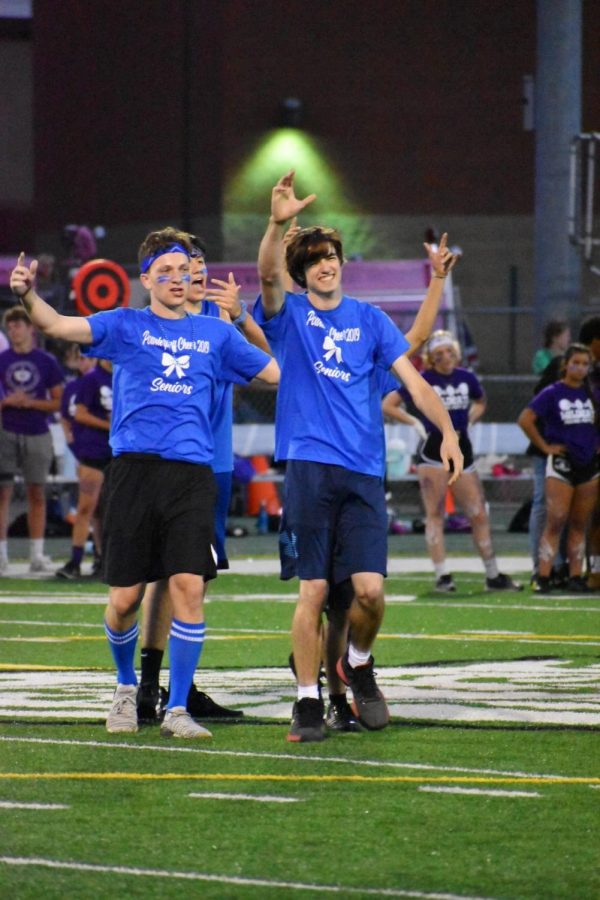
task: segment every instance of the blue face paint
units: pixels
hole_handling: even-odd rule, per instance
[[[189,259],[189,252],[184,246],[178,243],[174,243],[158,250],[154,254],[150,254],[143,258],[140,264],[140,270],[141,274],[147,273],[153,262],[161,256],[168,253],[179,252],[185,254]]]
[[[188,274],[184,274],[182,277],[182,281],[186,282],[190,282],[191,280],[191,276]]]
[[[166,283],[170,281],[171,280],[171,276],[167,275],[161,275],[157,277],[157,283]]]

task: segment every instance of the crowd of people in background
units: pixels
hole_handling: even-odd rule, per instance
[[[251,315],[234,280],[208,282],[204,244],[195,236],[170,228],[150,233],[139,249],[140,276],[151,301],[145,310],[120,309],[86,318],[61,314],[35,285],[45,273],[20,257],[10,284],[20,302],[4,314],[5,349],[0,349],[0,575],[9,574],[8,525],[14,478],[21,474],[25,486],[31,572],[54,572],[59,579],[80,579],[86,544],[93,537],[92,571],[111,585],[104,626],[117,671],[117,688],[106,726],[110,732],[136,732],[139,722],[162,720],[162,734],[209,738],[198,717],[239,718],[243,713],[218,706],[192,681],[204,640],[203,600],[207,582],[228,565],[224,534],[231,493],[233,385],[256,377],[278,385],[275,458],[286,465],[282,535],[282,577],[298,576],[301,587],[292,625],[292,668],[298,683],[288,741],[321,741],[327,730],[384,729],[390,717],[375,679],[373,649],[383,616],[387,550],[384,419],[411,423],[420,435],[415,464],[425,516],[425,541],[434,571],[435,592],[458,591],[444,554],[444,510],[449,489],[467,517],[489,591],[520,591],[523,586],[497,568],[487,507],[468,430],[487,409],[481,380],[461,362],[461,348],[452,332],[431,330],[445,278],[457,260],[442,237],[439,247],[426,244],[432,275],[430,289],[408,340],[377,307],[347,297],[342,290],[343,247],[335,228],[297,226],[296,218],[315,198],[296,199],[292,171],[272,189],[270,220],[258,253],[261,292]],[[532,443],[533,495],[529,527],[534,591],[587,593],[600,589],[600,316],[582,322],[576,343],[567,320],[550,320],[532,365],[540,380],[518,423]],[[60,420],[67,446],[77,461],[78,490],[70,557],[58,570],[44,553],[47,478],[54,456],[49,422]],[[139,690],[133,660],[138,636],[137,610],[144,599],[141,686]],[[169,690],[159,688],[159,674],[167,639],[171,657]],[[326,716],[318,673],[324,656],[331,702]],[[49,340],[60,340],[61,363],[36,336],[36,328]],[[421,373],[407,356],[424,344]],[[347,685],[353,692],[353,707],[344,700]]]

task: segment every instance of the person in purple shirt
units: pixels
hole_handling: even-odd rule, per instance
[[[55,572],[57,577],[69,580],[81,577],[81,564],[91,522],[94,533],[95,558],[91,574],[98,574],[100,567],[101,539],[100,518],[96,514],[105,471],[111,458],[109,442],[110,419],[112,408],[112,364],[106,360],[100,360],[90,371],[77,381],[77,388],[74,397],[73,429],[75,450],[79,465],[78,470],[79,490],[76,516],[73,524],[71,557],[64,566]]]
[[[586,530],[597,502],[598,490],[600,440],[598,406],[600,396],[592,391],[589,376],[594,360],[590,347],[575,342],[567,348],[562,365],[562,378],[537,394],[519,416],[518,423],[534,445],[547,455],[546,480],[546,524],[541,538],[539,552],[539,569],[534,588],[535,593],[549,593],[552,588],[550,576],[562,529],[568,524],[567,547],[569,574],[567,590],[584,594],[591,590],[582,574],[585,555]],[[543,424],[543,434],[537,424]]]
[[[474,462],[473,451],[467,429],[484,414],[486,403],[482,386],[473,372],[459,366],[461,355],[459,344],[449,331],[439,330],[432,334],[425,348],[424,359],[427,369],[422,374],[441,399],[459,436],[459,444],[464,457],[464,468],[462,476],[452,487],[452,492],[471,525],[474,544],[483,562],[486,578],[486,590],[521,590],[523,586],[499,571],[491,539],[490,525],[481,483]],[[444,537],[444,502],[448,488],[449,474],[442,466],[440,455],[441,433],[423,414],[418,413],[427,434],[418,447],[418,478],[426,516],[425,539],[435,572],[435,592],[454,592],[456,588],[452,575],[447,571]],[[409,394],[403,388],[383,398],[384,415],[404,421],[399,412],[401,404],[409,399]]]
[[[8,309],[4,317],[4,325],[11,347],[0,354],[0,374],[2,425],[0,432],[0,575],[8,573],[7,539],[9,514],[15,474],[21,472],[26,485],[27,515],[30,540],[30,572],[42,572],[47,570],[49,561],[43,554],[46,519],[45,484],[53,457],[53,445],[48,422],[49,416],[58,411],[63,387],[63,375],[56,359],[35,346],[35,330],[24,309],[19,306]]]

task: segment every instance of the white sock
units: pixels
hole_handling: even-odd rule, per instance
[[[483,561],[487,578],[492,579],[497,578],[499,574],[497,563],[495,556]]]
[[[0,540],[0,559],[4,560],[8,560],[8,544],[7,540]]]
[[[348,649],[348,658],[349,664],[353,669],[359,666],[368,665],[371,655],[370,649],[366,651],[359,650],[350,642]]]
[[[41,558],[43,555],[44,539],[43,538],[39,539],[30,539],[30,556],[31,560]]]
[[[319,693],[318,684],[313,685],[305,686],[298,685],[298,690],[297,696],[298,700],[309,698],[319,700]]]
[[[439,563],[434,563],[434,570],[436,578],[437,579],[447,574],[446,560]]]

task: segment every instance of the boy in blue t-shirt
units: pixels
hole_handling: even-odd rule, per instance
[[[212,547],[215,486],[211,465],[214,451],[210,412],[215,385],[220,381],[260,379],[277,384],[280,372],[275,361],[243,339],[236,330],[217,318],[189,316],[185,308],[190,280],[188,251],[177,239],[177,231],[169,228],[150,233],[139,248],[140,279],[151,297],[147,309],[117,309],[84,318],[60,315],[33,290],[37,261],[26,267],[22,253],[11,275],[11,290],[22,302],[34,324],[47,335],[91,346],[94,356],[113,362],[113,406],[110,441],[113,458],[107,480],[104,547],[104,579],[111,587],[105,615],[105,629],[117,670],[117,687],[106,725],[110,732],[130,733],[138,730],[136,703],[137,687],[134,658],[137,635],[137,612],[146,582],[168,579],[174,614],[170,635],[171,692],[161,734],[197,738],[211,734],[193,721],[184,707],[204,639],[203,599],[206,581],[217,575]]]
[[[337,664],[341,679],[353,689],[355,711],[363,725],[372,729],[384,728],[390,718],[386,703],[375,682],[371,650],[384,615],[383,580],[386,573],[387,525],[383,480],[384,460],[383,420],[377,383],[377,367],[391,369],[408,387],[417,405],[443,432],[442,457],[446,469],[453,465],[455,479],[462,469],[462,456],[450,419],[439,399],[406,358],[407,341],[385,313],[375,307],[344,296],[341,285],[342,245],[336,230],[316,227],[303,229],[287,244],[286,266],[294,281],[308,291],[304,294],[285,293],[280,250],[285,224],[316,198],[313,194],[301,201],[294,196],[293,171],[280,178],[271,195],[271,217],[259,249],[258,266],[262,289],[254,313],[282,369],[276,414],[276,458],[287,460],[284,507],[296,540],[300,594],[292,625],[293,652],[298,682],[298,698],[294,706],[288,741],[312,741],[324,738],[323,705],[317,682],[320,654],[320,622],[330,579],[334,586],[351,577],[354,595],[349,615],[351,638],[347,651]]]

